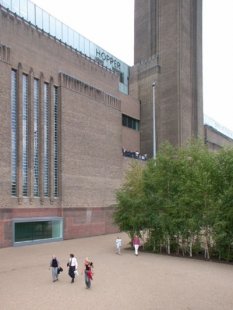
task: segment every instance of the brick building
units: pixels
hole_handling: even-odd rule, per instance
[[[122,156],[122,147],[136,151],[140,150],[140,137],[138,127],[140,116],[140,108],[139,101],[128,95],[128,84],[129,70],[128,66],[49,15],[29,1],[8,1],[0,1],[0,131],[0,168],[1,174],[0,197],[0,247],[43,241],[66,239],[114,232],[117,228],[112,223],[112,214],[116,188],[120,186],[123,173],[129,161]],[[123,116],[125,126],[121,126]]]
[[[187,1],[185,6],[181,6],[180,1],[135,0],[135,65],[131,68],[104,50],[54,18],[28,0],[0,0],[0,171],[1,175],[0,192],[0,247],[74,238],[116,232],[117,228],[112,223],[116,189],[121,185],[124,173],[133,159],[123,156],[122,149],[126,150],[128,155],[137,159],[145,159],[144,153],[152,157],[154,137],[152,127],[152,85],[155,80],[158,84],[156,96],[156,107],[154,117],[156,121],[156,143],[158,147],[163,141],[167,140],[176,145],[181,145],[191,137],[203,136],[201,41],[201,1]],[[171,23],[178,27],[170,27]]]

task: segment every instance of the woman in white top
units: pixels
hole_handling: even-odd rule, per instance
[[[76,271],[78,267],[78,263],[76,257],[75,258],[74,254],[70,254],[69,263],[68,261],[67,265],[69,268],[69,269],[68,273],[72,280],[71,279],[71,283],[74,283],[75,274],[75,270]]]

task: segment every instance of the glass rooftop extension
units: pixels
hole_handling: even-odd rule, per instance
[[[80,53],[88,57],[97,62],[101,65],[119,74],[119,90],[123,93],[128,94],[129,66],[106,51],[66,25],[55,18],[29,0],[0,0],[0,4],[4,7],[38,28],[64,43],[78,51]]]

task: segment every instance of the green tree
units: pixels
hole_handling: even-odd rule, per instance
[[[212,180],[212,175],[215,168],[215,157],[214,153],[211,153],[203,143],[199,141],[195,141],[190,143],[185,147],[179,150],[180,171],[179,176],[179,194],[177,203],[178,209],[176,213],[179,221],[182,223],[182,235],[185,239],[188,246],[189,255],[192,256],[192,246],[196,238],[201,235],[201,240],[204,245],[206,258],[209,258],[209,248],[211,244],[211,238],[212,224],[210,214],[211,211],[215,202]]]
[[[216,193],[217,207],[215,211],[214,237],[216,249],[220,259],[224,259],[228,261],[233,259],[233,148],[229,149],[224,149],[217,154],[217,164],[215,178]]]
[[[174,177],[177,173],[176,156],[177,158],[177,150],[169,144],[164,144],[157,155],[156,161],[150,161],[147,166],[144,173],[144,187],[147,209],[148,226],[149,230],[149,237],[148,244],[152,245],[154,251],[159,249],[160,252],[164,248],[169,255],[170,253],[171,243],[174,233],[175,233],[173,219],[174,221],[173,215],[175,204],[175,197],[177,193],[177,185],[176,180]]]
[[[143,179],[142,177],[144,168],[143,165],[138,162],[134,162],[126,175],[125,181],[119,191],[118,189],[116,196],[117,198],[117,205],[114,214],[114,219],[115,223],[119,226],[120,230],[127,232],[130,236],[132,238],[135,233],[140,234],[140,230],[145,227],[145,221],[144,202]]]
[[[132,237],[134,233],[140,234],[142,230],[147,233],[147,247],[156,252],[164,250],[168,253],[181,250],[183,254],[193,255],[193,248],[198,250],[202,249],[207,260],[213,254],[218,253],[219,257],[229,260],[233,258],[233,150],[224,150],[218,153],[210,152],[204,144],[197,140],[189,143],[185,146],[178,149],[168,144],[164,144],[160,149],[155,160],[148,161],[145,166],[135,163],[127,174],[123,186],[117,193],[117,205],[114,217],[121,230],[126,231]]]

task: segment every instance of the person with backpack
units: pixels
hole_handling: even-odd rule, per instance
[[[58,280],[58,270],[59,264],[58,260],[54,254],[52,257],[52,260],[50,262],[50,267],[52,271],[52,281],[55,282]]]

